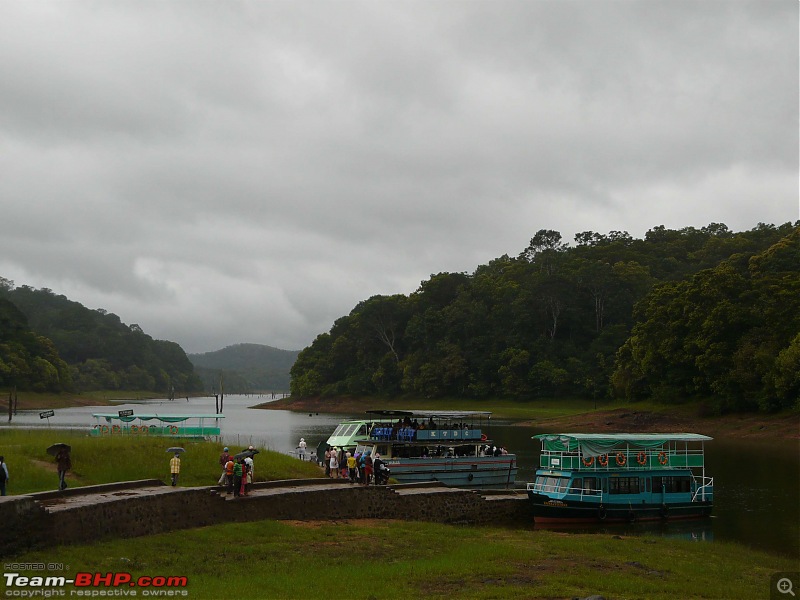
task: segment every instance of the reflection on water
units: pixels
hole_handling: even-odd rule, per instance
[[[797,440],[773,440],[769,442],[749,442],[719,439],[706,444],[706,469],[715,480],[714,517],[701,521],[610,525],[572,530],[611,533],[663,535],[700,540],[723,540],[795,557],[800,555],[800,454]],[[224,400],[224,418],[220,422],[222,440],[233,448],[252,444],[285,453],[294,452],[301,437],[305,438],[310,451],[327,438],[339,422],[364,415],[335,415],[327,413],[298,413],[280,410],[251,410],[250,406],[269,401],[268,397],[250,396],[226,396]],[[53,429],[78,429],[88,432],[93,424],[92,413],[131,409],[141,412],[168,414],[214,414],[214,398],[193,398],[188,400],[159,400],[108,407],[82,407],[58,409],[48,422],[39,418],[39,411],[23,411],[13,418],[12,427],[49,427]],[[517,455],[519,469],[517,479],[518,488],[534,479],[540,445],[530,437],[536,433],[532,428],[519,426],[510,421],[492,420],[489,436]],[[0,430],[9,424],[0,421]]]
[[[592,526],[582,525],[535,525],[533,530],[557,531],[575,533],[599,533],[624,536],[643,535],[676,539],[683,539],[693,541],[714,541],[714,517],[704,519],[663,522],[648,522],[605,524]]]

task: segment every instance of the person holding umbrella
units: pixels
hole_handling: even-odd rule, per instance
[[[66,472],[71,469],[71,458],[70,456],[71,448],[68,444],[60,443],[56,443],[47,448],[47,453],[54,457],[57,464],[57,467],[59,479],[59,490],[64,491],[68,486],[65,479]]]

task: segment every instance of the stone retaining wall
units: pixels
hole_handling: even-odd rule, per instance
[[[258,483],[254,494],[236,499],[227,498],[216,488],[173,488],[162,484],[143,487],[142,482],[110,489],[96,485],[92,494],[58,504],[51,494],[43,498],[36,495],[0,498],[0,556],[11,556],[27,549],[79,543],[122,537],[134,537],[227,522],[244,522],[268,519],[285,520],[319,520],[375,518],[475,524],[529,526],[533,521],[529,502],[524,495],[482,495],[476,491],[430,486],[383,486],[337,485],[325,480]]]

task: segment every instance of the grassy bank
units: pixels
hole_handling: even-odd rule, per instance
[[[69,565],[67,573],[54,572],[50,574],[70,576],[79,571],[104,573],[126,571],[135,576],[187,576],[188,597],[196,599],[300,598],[305,599],[510,598],[570,598],[598,594],[617,600],[639,598],[672,600],[676,598],[728,599],[769,597],[771,573],[797,569],[795,561],[769,556],[737,545],[648,537],[626,537],[596,534],[565,534],[543,531],[478,528],[409,522],[365,521],[310,523],[264,521],[255,523],[219,525],[169,534],[28,553],[14,559],[21,563],[56,562]]]
[[[46,453],[46,448],[57,441],[72,445],[72,471],[66,476],[70,487],[153,478],[169,481],[169,460],[172,455],[166,452],[166,448],[176,445],[187,449],[182,458],[180,485],[187,486],[215,485],[220,473],[218,459],[223,447],[221,443],[185,439],[139,436],[92,437],[75,432],[5,429],[0,431],[0,454],[4,455],[10,471],[8,494],[13,495],[56,489],[57,479],[54,459]],[[320,470],[314,465],[277,452],[261,449],[255,460],[255,481],[322,476]],[[243,448],[230,448],[235,453]]]

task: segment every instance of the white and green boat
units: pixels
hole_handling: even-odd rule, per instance
[[[508,453],[493,444],[488,435],[491,412],[481,411],[369,410],[367,419],[342,422],[327,440],[328,446],[348,449],[359,454],[369,451],[372,457],[379,455],[391,471],[391,477],[401,483],[409,483],[437,481],[449,486],[468,487],[513,487],[517,472],[516,456]]]

